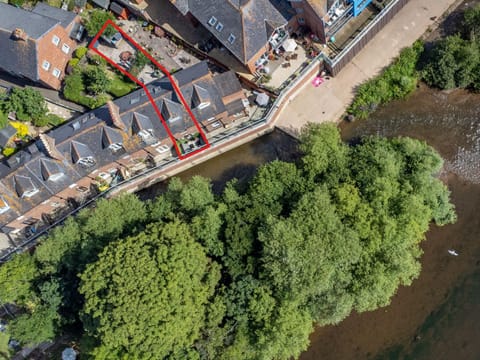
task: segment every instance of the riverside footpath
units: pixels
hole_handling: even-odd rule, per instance
[[[427,30],[435,28],[438,24],[439,18],[452,7],[456,7],[461,1],[457,0],[410,0],[393,18],[353,59],[350,63],[345,66],[337,76],[332,77],[317,88],[311,85],[311,79],[306,79],[302,89],[293,96],[289,98],[289,102],[278,117],[275,125],[280,129],[295,136],[302,127],[309,122],[317,123],[328,122],[339,122],[354,97],[356,88],[370,78],[376,75],[397,56],[402,48],[409,46],[422,36]]]

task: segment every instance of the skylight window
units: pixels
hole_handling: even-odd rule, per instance
[[[228,38],[228,43],[229,41],[232,45],[233,44],[236,38],[233,34],[230,34]]]
[[[209,20],[208,23],[209,25],[214,26],[216,24],[217,20],[213,15]]]
[[[215,29],[220,32],[221,30],[222,32],[223,27],[224,27],[222,23],[219,22],[216,26]]]

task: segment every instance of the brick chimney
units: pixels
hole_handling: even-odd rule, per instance
[[[127,130],[125,125],[122,121],[120,117],[119,108],[113,101],[109,100],[107,103],[108,110],[114,126],[123,131]]]
[[[39,137],[40,140],[46,150],[48,155],[52,158],[58,160],[63,160],[63,157],[57,149],[55,145],[55,139],[48,136],[44,134],[40,134]]]
[[[16,28],[12,33],[12,35],[13,39],[17,40],[21,40],[26,41],[28,40],[28,36],[24,30],[20,28]]]

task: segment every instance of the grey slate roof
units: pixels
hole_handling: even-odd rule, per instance
[[[8,142],[12,136],[14,136],[16,133],[17,132],[15,128],[9,124],[8,125],[0,130],[0,147],[5,147]]]
[[[30,177],[19,175],[15,175],[14,177],[15,189],[19,197],[23,197],[26,193],[37,190]]]
[[[272,26],[279,27],[277,26],[285,25],[294,14],[286,1],[282,2],[277,0],[235,0],[231,1],[221,0],[188,0],[188,11],[206,28],[236,57],[245,64],[256,54],[267,45],[269,37],[272,32]],[[184,1],[171,1],[184,14],[185,6]],[[209,24],[209,20],[213,17],[216,19],[213,25]],[[236,38],[233,42],[229,41],[230,34]],[[223,29],[217,28],[218,24],[223,24]]]
[[[50,160],[45,158],[40,160],[40,169],[42,176],[43,180],[46,181],[52,180],[54,178],[63,174],[63,170],[60,167],[57,162]]]
[[[71,185],[88,175],[93,171],[124,157],[125,152],[131,154],[145,147],[145,142],[136,141],[129,131],[126,132],[114,127],[107,106],[103,106],[81,116],[51,131],[47,135],[54,140],[55,147],[59,155],[59,161],[51,158],[40,140],[6,159],[0,161],[0,194],[11,208],[0,215],[0,228]],[[203,109],[192,109],[192,111],[199,122],[226,111],[214,78],[204,76],[209,73],[208,67],[204,61],[189,68],[179,71],[174,75],[187,104],[191,103],[194,90],[194,84],[208,92],[211,104]],[[168,134],[142,88],[113,102],[119,106],[121,121],[132,120],[128,124],[129,129],[133,126],[137,129],[151,129],[153,137],[160,141],[167,138]],[[146,85],[160,109],[164,98],[181,106],[172,91],[172,86],[163,78]],[[171,132],[175,134],[191,127],[194,123],[182,106],[182,118],[168,125]],[[24,193],[26,188],[37,188],[40,192],[29,198],[19,196],[14,176],[20,179],[20,193]],[[96,162],[88,168],[75,163],[82,157],[93,156]],[[106,143],[119,143],[123,144],[123,151],[115,152],[107,148]],[[64,174],[53,181],[52,175]]]
[[[235,93],[241,91],[241,86],[234,72],[230,71],[214,76],[213,79],[222,97],[226,97],[227,96]]]
[[[91,149],[87,145],[77,141],[73,140],[72,140],[70,144],[72,161],[76,163],[80,160],[86,158],[95,158],[95,156]]]
[[[35,41],[41,38],[57,25],[67,26],[75,18],[76,14],[59,9],[51,7],[43,3],[38,3],[33,11],[28,11],[0,2],[0,66],[3,70],[23,76],[35,81],[39,80],[37,51]],[[16,40],[12,38],[12,32],[17,28],[23,30],[28,36],[28,40]]]
[[[108,126],[104,126],[102,129],[102,144],[104,148],[108,148],[110,145],[115,144],[119,144],[123,143],[123,139],[121,134],[116,130]]]
[[[59,22],[62,27],[66,28],[73,22],[77,15],[75,13],[67,11],[47,5],[47,4],[42,2],[38,2],[36,6],[33,8],[32,12],[55,20]]]
[[[211,98],[209,92],[204,88],[194,83],[193,88],[193,93],[191,99],[191,107],[193,108],[197,108],[200,104],[205,103],[209,103]]]
[[[183,106],[179,103],[171,100],[165,97],[162,101],[161,113],[166,122],[172,122],[180,119],[183,115]]]

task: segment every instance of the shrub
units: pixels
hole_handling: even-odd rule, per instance
[[[65,121],[64,119],[57,115],[51,113],[46,115],[34,122],[34,125],[40,127],[49,125],[53,126],[57,126]]]
[[[74,55],[76,59],[81,59],[85,56],[88,51],[89,50],[85,47],[79,47],[75,50],[75,54]]]
[[[10,121],[10,125],[16,129],[17,131],[17,135],[22,138],[28,135],[29,134],[29,130],[27,125],[21,122],[15,121]]]
[[[70,65],[74,70],[78,65],[80,60],[77,58],[72,58],[68,63],[69,67]]]
[[[356,96],[354,100],[347,110],[348,113],[360,118],[365,118],[379,105],[384,104],[395,99],[403,99],[415,89],[419,76],[417,69],[417,65],[420,57],[424,49],[422,42],[418,41],[410,47],[403,49],[398,57],[384,72],[362,84],[358,87]]]
[[[16,149],[11,147],[7,147],[2,150],[2,154],[6,157],[7,157],[13,154],[16,150]]]

